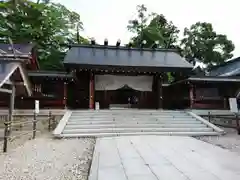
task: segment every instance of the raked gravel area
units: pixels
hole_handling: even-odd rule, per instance
[[[206,136],[198,137],[196,138],[201,140],[217,146],[221,147],[221,148],[230,150],[230,151],[238,153],[240,156],[240,136],[235,129],[226,128],[222,128],[226,133],[225,135],[221,136]]]
[[[8,152],[8,153],[0,155],[0,180],[87,180],[88,173],[90,164],[91,164],[92,155],[95,143],[95,139],[88,138],[74,139],[53,139],[48,136],[44,137],[40,137],[34,140],[30,140],[17,148]]]

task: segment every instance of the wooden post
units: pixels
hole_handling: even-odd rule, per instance
[[[224,108],[224,109],[228,109],[228,99],[229,98],[225,97],[223,98]]]
[[[56,121],[56,117],[54,115],[52,118],[52,130],[54,130],[55,129],[57,124]]]
[[[63,91],[64,89],[63,96],[63,103],[65,110],[67,107],[67,84],[65,81],[64,84]]]
[[[236,112],[236,123],[238,135],[240,135],[240,131],[239,118],[238,114]]]
[[[49,111],[48,122],[48,130],[50,133],[51,129],[51,123],[52,115],[51,111]]]
[[[12,84],[12,93],[10,97],[9,113],[9,118],[8,116],[9,120],[10,125],[9,123],[10,126],[9,129],[9,136],[11,133],[11,128],[12,130],[11,125],[11,124],[13,120],[13,114],[15,103],[16,88],[14,84]]]
[[[144,91],[141,91],[140,95],[139,106],[138,108],[144,108]]]
[[[33,125],[33,139],[35,139],[36,135],[36,124],[37,122],[36,115],[37,117],[36,112],[34,112]]]
[[[106,109],[108,105],[107,95],[107,91],[105,89],[104,92],[104,109]]]
[[[162,79],[161,75],[157,75],[156,78],[156,85],[157,91],[156,89],[157,95],[157,109],[162,109],[163,107],[163,96],[162,83]]]
[[[163,109],[163,88],[162,83],[163,85],[163,78],[161,74],[159,77],[159,82],[160,90],[159,88],[160,94],[159,93],[160,96],[160,108]]]
[[[208,115],[208,121],[211,122],[211,115],[209,110]]]
[[[3,148],[3,152],[7,152],[7,148],[9,135],[9,121],[7,116],[6,115],[4,122],[5,127],[4,132],[4,139]]]
[[[89,88],[89,109],[94,109],[94,77],[93,73],[90,73],[90,77]]]
[[[12,88],[12,93],[10,95],[9,110],[8,117],[6,117],[4,124],[5,124],[4,135],[3,151],[3,152],[7,152],[8,139],[10,135],[11,128],[11,124],[13,119],[13,115],[15,96],[16,88],[15,90],[15,86],[13,83]]]
[[[189,96],[190,100],[190,108],[193,108],[194,104],[194,85],[190,84]]]

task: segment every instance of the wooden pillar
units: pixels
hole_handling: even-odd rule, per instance
[[[162,109],[163,107],[163,96],[162,81],[162,77],[159,73],[156,77],[156,86],[157,90],[156,88],[157,96],[157,109]]]
[[[63,89],[63,103],[65,110],[67,107],[67,82],[64,82]]]
[[[14,84],[14,83],[10,86],[12,86],[12,92],[10,96],[9,111],[8,115],[8,119],[10,123],[11,124],[13,120],[13,114],[15,113],[13,113],[15,105],[16,88]],[[12,129],[10,125],[9,134],[7,135],[10,135]]]
[[[5,120],[4,123],[5,125],[4,134],[3,151],[3,152],[7,152],[8,140],[11,133],[11,124],[13,120],[13,112],[14,108],[15,94],[16,88],[15,90],[15,86],[14,84],[10,85],[12,86],[12,91],[10,95],[9,104],[9,111],[8,116]]]
[[[92,73],[90,73],[89,89],[89,109],[94,109],[94,90],[95,92],[94,87],[94,74]]]
[[[137,108],[144,108],[144,91],[141,91],[140,96],[139,103],[139,107]]]
[[[194,98],[195,100],[194,95],[194,89],[195,91],[194,85],[190,84],[189,94],[190,102],[190,108],[193,108],[194,104]]]
[[[106,108],[107,110],[108,106],[108,101],[107,96],[107,92],[108,91],[104,90],[104,108]]]
[[[223,107],[224,109],[228,109],[228,97],[223,97]]]

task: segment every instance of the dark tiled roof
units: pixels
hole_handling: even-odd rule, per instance
[[[15,50],[16,54],[27,54],[31,53],[32,50],[34,46],[33,44],[14,44],[13,46]],[[12,54],[12,48],[10,44],[0,44],[0,54],[4,54],[4,53],[8,54]]]
[[[71,73],[64,72],[54,71],[28,71],[28,76],[33,77],[56,77],[63,78],[61,77],[66,78],[72,78],[75,76]]]
[[[232,83],[239,84],[240,82],[240,76],[222,77],[224,76],[210,76],[199,75],[195,76],[192,76],[186,79],[175,82],[169,85],[171,86],[173,85],[185,83],[190,81],[191,82],[207,83],[205,82],[213,83],[225,83],[234,84]]]
[[[240,82],[240,77],[238,76],[225,77],[223,76],[191,76],[193,77],[189,77],[188,80],[193,81],[205,81],[220,82]]]
[[[23,80],[28,94],[31,95],[32,92],[31,91],[30,84],[27,76],[26,75],[25,70],[22,66],[21,63],[14,61],[12,61],[0,60],[0,88],[7,82],[16,71],[17,69],[21,70],[19,71],[21,76]],[[17,77],[19,77],[18,75]],[[16,90],[18,90],[17,88]]]
[[[213,67],[210,71],[209,74],[211,76],[233,76],[240,75],[240,57],[233,59],[221,65]]]
[[[14,71],[14,67],[16,67],[15,64],[16,63],[4,63],[0,61],[0,88],[5,82],[2,81],[7,80],[9,79],[6,79],[9,74],[10,74],[13,69]]]
[[[171,50],[155,49],[157,50],[149,49],[131,49],[123,47],[111,47],[99,46],[83,45],[81,46],[73,46],[68,52],[64,60],[64,65],[71,64],[76,64],[84,66],[104,66],[127,67],[137,67],[160,68],[174,68],[191,69],[194,67],[181,57],[176,51]]]

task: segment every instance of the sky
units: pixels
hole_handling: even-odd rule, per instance
[[[64,5],[68,8],[80,14],[84,27],[82,34],[90,38],[94,37],[98,43],[102,44],[105,38],[109,39],[109,44],[115,44],[119,38],[123,44],[129,42],[131,35],[126,28],[129,20],[135,18],[137,14],[136,10],[136,6],[143,3],[148,9],[149,12],[155,12],[159,14],[164,14],[168,20],[171,20],[183,33],[184,27],[189,27],[193,24],[199,21],[208,22],[213,24],[214,29],[217,33],[226,34],[228,39],[232,40],[235,45],[234,57],[240,56],[240,23],[239,19],[240,15],[239,10],[239,6],[240,2],[236,0],[53,0],[54,2],[58,2]]]

